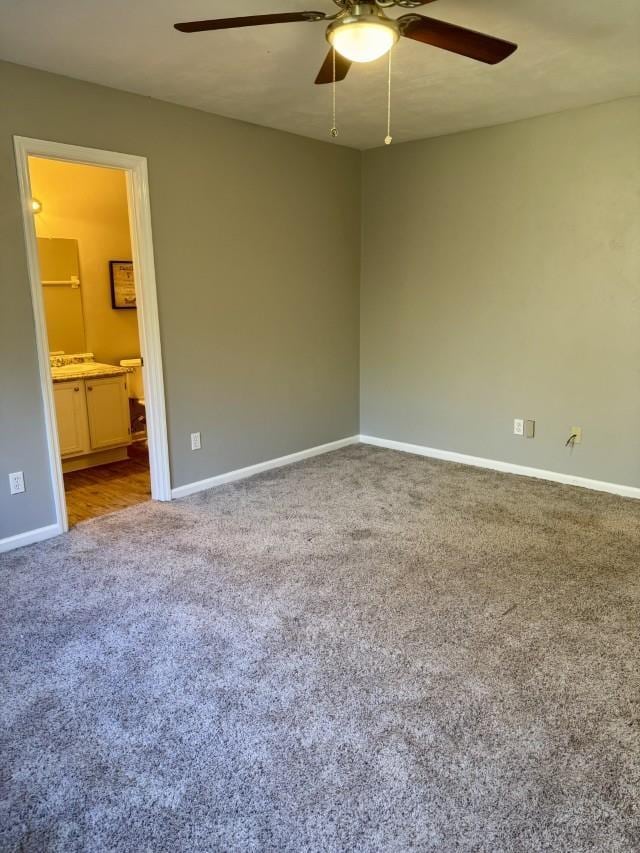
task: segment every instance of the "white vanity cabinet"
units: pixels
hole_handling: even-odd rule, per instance
[[[59,441],[64,472],[127,458],[126,448],[131,442],[128,392],[124,375],[55,382],[53,387],[56,410]]]

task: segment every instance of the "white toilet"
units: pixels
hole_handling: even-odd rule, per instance
[[[129,359],[121,359],[120,366],[132,369],[132,372],[126,373],[126,379],[128,395],[130,400],[132,435],[134,439],[146,436],[146,424],[144,390],[143,375],[143,363],[141,358],[133,358]]]
[[[133,358],[129,359],[121,359],[120,366],[134,369],[133,372],[127,373],[126,377],[128,393],[130,399],[135,399],[143,406],[145,405],[144,396],[143,371],[142,362],[142,358]]]

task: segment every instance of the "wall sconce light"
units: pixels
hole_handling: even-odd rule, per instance
[[[35,214],[41,213],[42,209],[42,202],[35,198],[32,198],[31,203],[32,212]]]

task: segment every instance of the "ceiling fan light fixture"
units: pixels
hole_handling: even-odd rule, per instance
[[[398,40],[400,34],[394,21],[377,15],[364,16],[360,15],[346,17],[335,21],[327,30],[327,40],[337,52],[352,62],[366,63],[377,59],[388,53]]]

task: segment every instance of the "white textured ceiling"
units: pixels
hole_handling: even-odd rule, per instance
[[[300,23],[188,35],[177,33],[172,26],[175,21],[317,8],[330,14],[337,10],[331,0],[54,0],[1,0],[0,5],[0,58],[323,140],[329,140],[331,87],[312,84],[327,49],[323,23]],[[518,42],[519,50],[499,66],[489,66],[402,38],[393,55],[393,138],[399,142],[500,123],[640,93],[640,0],[439,0],[423,8],[422,13]],[[384,59],[368,65],[354,65],[346,81],[338,84],[338,143],[364,149],[381,145],[386,133],[386,63]],[[403,10],[391,9],[390,16],[403,15]]]

